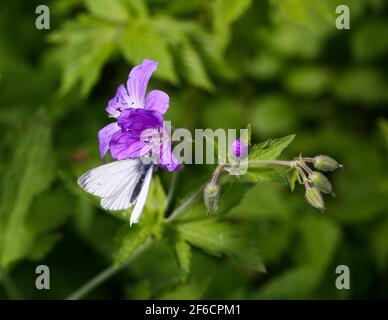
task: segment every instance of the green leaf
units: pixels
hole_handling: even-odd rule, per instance
[[[29,250],[28,257],[33,260],[38,260],[42,259],[49,253],[56,243],[60,240],[61,236],[59,234],[55,233],[47,233],[37,237],[32,246]]]
[[[185,276],[189,273],[190,269],[191,251],[191,246],[182,238],[178,238],[178,239],[175,246],[175,250],[179,267],[181,271],[182,278],[185,279]]]
[[[202,61],[199,55],[193,46],[189,41],[184,41],[180,50],[180,54],[185,74],[185,76],[191,84],[210,91],[214,89],[214,87],[210,80],[202,63]]]
[[[316,287],[319,283],[320,275],[315,269],[309,266],[301,266],[289,270],[276,277],[273,278],[260,289],[257,293],[253,295],[252,299],[293,299],[308,298],[310,294]]]
[[[164,212],[166,204],[166,196],[161,185],[159,178],[156,175],[152,180],[145,207],[141,216],[139,224],[134,225],[130,228],[129,223],[123,226],[116,237],[116,249],[114,255],[114,260],[117,265],[120,265],[129,259],[138,247],[146,242],[147,238],[154,237],[159,240],[162,235],[164,223]]]
[[[301,264],[306,264],[313,265],[322,270],[324,270],[333,257],[340,239],[340,231],[337,225],[329,220],[314,216],[308,216],[301,220],[299,227],[301,234],[301,240],[298,252],[299,252],[298,258],[299,258]]]
[[[223,51],[226,47],[230,38],[230,25],[238,19],[248,8],[252,2],[251,0],[242,0],[238,1],[230,0],[217,0],[212,3],[213,15],[213,20],[216,36],[214,40],[217,42],[217,46]]]
[[[367,106],[372,106],[379,103],[386,103],[388,100],[388,94],[386,88],[387,84],[381,73],[377,70],[366,68],[353,68],[347,70],[341,74],[340,74],[338,79],[334,84],[334,93],[340,98],[348,102],[352,102],[363,103]]]
[[[185,281],[190,270],[191,260],[192,253],[190,244],[178,233],[176,232],[175,228],[168,228],[165,234],[165,238],[167,243],[169,247],[172,251],[178,266],[179,274],[180,278]]]
[[[111,22],[120,23],[125,23],[129,18],[128,12],[123,4],[121,0],[86,0],[86,5],[89,11],[95,16]]]
[[[218,256],[225,254],[233,257],[243,264],[249,267],[263,272],[265,269],[258,254],[254,248],[249,245],[249,241],[243,238],[243,230],[227,222],[222,222],[214,218],[207,218],[199,220],[177,224],[176,227],[180,235],[189,243],[211,254]]]
[[[294,192],[296,182],[302,183],[301,178],[300,178],[298,170],[295,168],[291,168],[288,173],[287,178],[288,176],[288,181],[292,192],[293,190]]]
[[[382,57],[387,54],[388,50],[388,35],[385,31],[388,27],[387,21],[382,20],[372,19],[368,19],[365,23],[361,25],[359,29],[353,34],[352,41],[352,45],[354,54],[357,59],[361,61],[365,61],[372,60],[377,58]],[[374,37],[369,36],[373,33]],[[380,39],[377,42],[376,39]]]
[[[270,139],[262,143],[253,146],[250,151],[249,156],[249,160],[271,160],[275,159],[280,156],[284,149],[286,149],[296,136],[294,135],[289,135],[282,138],[276,139]]]
[[[138,64],[142,62],[145,57],[159,62],[158,70],[155,74],[155,76],[172,83],[177,84],[178,80],[173,62],[173,58],[168,45],[168,42],[162,37],[154,29],[152,24],[146,20],[134,20],[120,33],[120,37],[118,41],[118,45],[121,52],[128,61],[132,64]]]
[[[108,23],[84,16],[79,19],[66,25],[64,29],[56,33],[51,36],[51,41],[55,43],[63,43],[63,46],[57,50],[57,54],[63,65],[63,75],[61,87],[59,93],[62,95],[66,94],[75,87],[78,82],[81,81],[81,95],[86,96],[97,81],[103,66],[114,50],[114,42],[116,35],[116,28]]]
[[[228,177],[228,180],[224,183],[221,184],[221,188],[220,205],[219,209],[217,210],[217,214],[225,214],[229,212],[233,208],[239,204],[243,199],[245,195],[255,184],[251,182],[241,181],[236,180],[235,177]]]
[[[335,21],[335,1],[331,0],[321,1],[299,0],[270,0],[273,7],[272,13],[273,13],[275,19],[285,21],[302,26],[316,33],[325,33],[331,30],[333,25],[333,21]]]
[[[247,178],[254,181],[258,183],[277,183],[284,184],[288,182],[285,179],[285,177],[284,168],[270,168],[266,166],[255,166],[251,165],[250,167],[249,165],[248,171],[246,175]]]
[[[379,121],[379,125],[383,135],[385,142],[388,149],[388,120],[386,119],[382,119]]]
[[[373,234],[370,240],[372,249],[375,259],[377,263],[377,267],[382,271],[385,270],[388,264],[388,221],[387,219],[381,223],[379,223],[378,227],[374,230]]]
[[[157,296],[156,299],[167,300],[186,300],[199,299],[203,298],[204,293],[205,293],[208,286],[208,281],[195,282],[194,281],[187,283],[179,284]]]
[[[8,268],[15,262],[29,254],[28,250],[34,240],[35,233],[30,230],[26,224],[26,220],[28,216],[30,207],[33,200],[36,196],[44,191],[50,184],[54,175],[51,154],[51,147],[50,136],[51,130],[50,125],[45,117],[41,116],[33,116],[32,120],[26,124],[13,143],[13,151],[7,162],[8,166],[1,176],[0,186],[0,266],[4,268]]]

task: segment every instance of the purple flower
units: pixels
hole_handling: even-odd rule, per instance
[[[245,158],[248,154],[248,145],[238,139],[232,143],[232,154],[238,158]]]
[[[157,63],[146,58],[143,63],[133,68],[129,74],[126,86],[120,85],[115,95],[109,102],[106,110],[111,117],[117,118],[117,122],[111,123],[100,130],[98,134],[101,157],[104,157],[109,149],[113,158],[119,160],[130,158],[141,157],[152,153],[153,157],[158,156],[156,159],[160,166],[170,171],[178,170],[180,166],[171,149],[171,142],[169,130],[163,123],[163,116],[166,112],[169,106],[169,96],[161,90],[152,90],[146,95],[146,90],[149,79],[157,67]]]

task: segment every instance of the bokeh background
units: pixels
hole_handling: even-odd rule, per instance
[[[201,298],[238,299],[321,299],[388,298],[388,177],[387,172],[388,130],[388,3],[383,0],[211,0],[72,0],[44,1],[50,9],[50,30],[37,30],[35,25],[37,1],[16,0],[1,2],[0,20],[0,299],[63,299],[98,273],[112,265],[120,254],[128,258],[141,235],[140,231],[127,230],[126,222],[100,209],[97,203],[77,187],[76,179],[85,170],[99,164],[97,131],[109,122],[104,109],[120,83],[124,82],[131,68],[146,58],[159,61],[159,68],[150,82],[150,88],[159,88],[169,93],[171,104],[166,117],[178,128],[244,128],[250,123],[254,143],[295,133],[297,137],[281,158],[290,159],[301,154],[308,156],[326,154],[336,158],[345,168],[330,175],[337,197],[326,200],[327,211],[323,214],[306,204],[301,186],[292,193],[287,185],[274,183],[233,184],[233,202],[219,214],[230,223],[225,227],[204,229],[210,240],[220,231],[241,230],[248,243],[237,250],[244,251],[254,246],[266,268],[265,273],[241,264],[227,254],[229,247],[216,256],[181,242],[173,243],[168,229],[144,252],[129,265],[84,297],[102,299],[197,299]],[[211,175],[212,166],[185,166],[178,178],[178,187],[172,205],[177,205]],[[51,290],[35,289],[35,267],[41,263],[49,266],[51,273]],[[346,3],[350,9],[351,21],[350,30],[336,30],[335,25],[335,7]],[[335,285],[337,265],[348,265],[351,273],[351,290],[337,290]],[[171,184],[171,173],[159,172],[161,184],[166,194]],[[194,208],[206,219],[206,210],[200,200]],[[220,203],[228,201],[227,187]]]

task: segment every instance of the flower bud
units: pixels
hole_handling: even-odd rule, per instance
[[[237,158],[243,159],[247,157],[248,153],[248,145],[240,140],[239,138],[232,143],[232,154]]]
[[[314,207],[321,210],[322,211],[325,209],[324,204],[324,202],[321,194],[319,190],[315,187],[310,187],[306,189],[305,196],[308,203]]]
[[[333,171],[339,168],[342,168],[342,164],[341,166],[337,161],[330,157],[323,155],[319,155],[321,156],[316,156],[314,159],[313,164],[315,168],[321,171]]]
[[[319,172],[313,172],[309,175],[309,179],[320,192],[327,194],[333,194],[332,186],[330,182],[326,176]]]
[[[219,185],[211,183],[210,183],[205,187],[204,192],[204,201],[205,205],[207,208],[209,213],[216,211],[219,207],[219,201],[220,189]]]

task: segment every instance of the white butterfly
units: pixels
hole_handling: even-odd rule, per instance
[[[90,170],[83,174],[78,180],[78,184],[86,191],[101,198],[100,204],[104,209],[112,211],[128,209],[135,204],[130,220],[130,224],[137,223],[144,207],[147,197],[152,175],[154,164],[152,163],[146,164],[139,158],[115,161]]]

